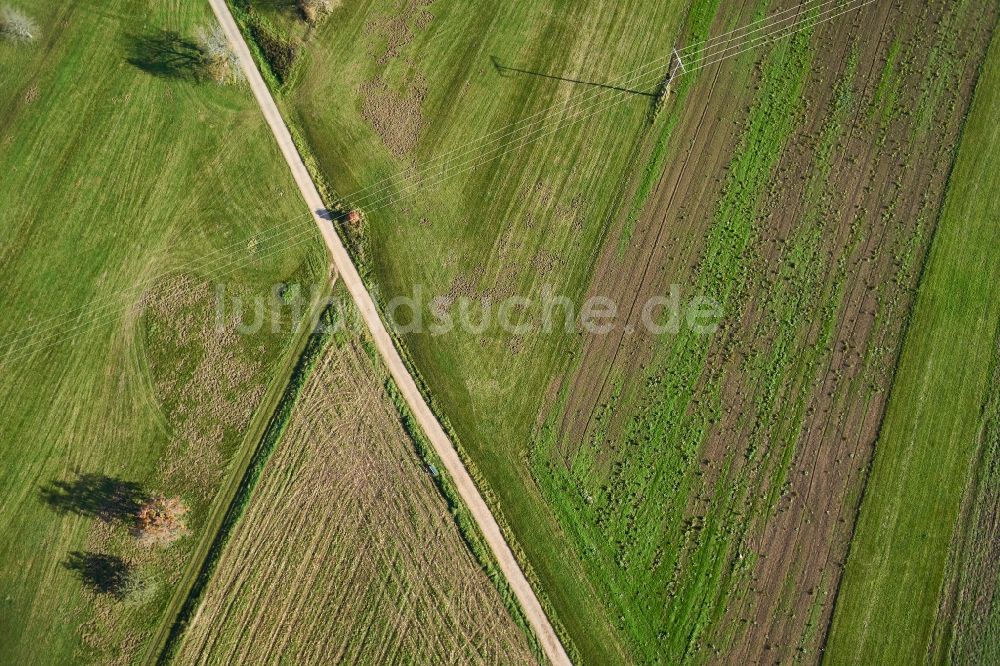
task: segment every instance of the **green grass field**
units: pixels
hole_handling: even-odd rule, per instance
[[[0,661],[7,663],[114,663],[136,658],[156,624],[203,529],[216,492],[245,441],[255,444],[254,416],[278,383],[283,387],[297,334],[291,306],[269,315],[259,334],[233,335],[232,309],[226,312],[225,334],[216,331],[216,284],[224,284],[227,296],[267,297],[274,283],[300,282],[303,294],[325,275],[326,258],[284,165],[248,91],[199,81],[190,68],[196,27],[214,22],[207,4],[172,0],[42,3],[14,0],[41,28],[41,38],[31,45],[0,44],[0,300],[5,314],[0,325],[0,530]],[[189,506],[189,535],[166,549],[139,549],[123,523],[131,492],[179,494]],[[110,593],[107,578],[125,568],[140,582],[127,596]]]
[[[975,475],[978,452],[988,434],[984,422],[993,416],[986,406],[999,389],[994,372],[1000,352],[1000,262],[995,241],[1000,185],[1000,129],[996,122],[996,110],[1000,105],[1000,41],[995,38],[982,72],[912,316],[866,491],[825,655],[827,663],[922,663],[928,658],[946,573],[946,564],[964,492]]]

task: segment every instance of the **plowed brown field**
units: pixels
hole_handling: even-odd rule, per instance
[[[962,119],[993,24],[995,8],[961,3],[892,2],[816,31],[797,57],[791,44],[782,57],[806,59],[800,97],[780,110],[791,118],[754,116],[768,106],[767,68],[751,75],[754,86],[732,86],[742,74],[738,63],[701,80],[678,125],[677,147],[624,250],[606,246],[590,290],[633,305],[624,326],[640,330],[640,304],[674,284],[695,285],[724,304],[724,323],[710,344],[685,338],[652,345],[626,333],[586,340],[578,367],[565,378],[558,458],[571,461],[590,456],[608,473],[584,486],[607,507],[625,513],[610,519],[620,561],[655,576],[665,560],[674,570],[665,577],[665,634],[681,637],[674,654],[723,656],[738,663],[783,662],[816,654],[823,640],[851,536],[860,492],[872,453],[918,271],[940,205]],[[762,145],[775,122],[790,130],[777,155],[751,154],[757,166],[773,158],[773,174],[765,179],[739,172],[741,155]],[[748,20],[752,2],[723,7],[737,23]]]

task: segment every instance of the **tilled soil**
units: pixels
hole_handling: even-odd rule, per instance
[[[707,352],[702,375],[687,409],[690,414],[717,400],[698,455],[696,491],[688,497],[686,513],[696,521],[722,513],[739,523],[727,558],[732,561],[714,604],[723,608],[726,621],[708,630],[705,641],[716,657],[740,663],[816,660],[822,645],[893,372],[912,295],[941,202],[959,132],[993,22],[993,12],[949,3],[900,0],[876,5],[816,29],[804,108],[765,193],[740,275],[732,276],[736,294]],[[592,438],[600,408],[611,405],[613,414],[603,464],[613,467],[623,430],[648,391],[649,370],[670,347],[628,330],[641,331],[640,307],[650,297],[664,294],[670,284],[696,285],[705,243],[750,104],[759,86],[760,67],[751,72],[752,86],[738,84],[748,65],[730,62],[705,70],[687,101],[672,142],[675,150],[623,254],[610,242],[599,262],[590,291],[626,305],[619,334],[587,338],[562,412],[563,456],[571,460],[576,444]],[[723,9],[724,19],[739,25],[754,19],[755,3],[743,2]],[[745,558],[752,562],[747,575],[734,574]],[[898,73],[899,83],[888,83],[884,70]],[[719,486],[734,489],[720,502]]]

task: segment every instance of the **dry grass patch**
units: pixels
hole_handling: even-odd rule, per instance
[[[233,533],[177,655],[183,663],[272,663],[287,660],[294,663],[525,663],[533,660],[525,636],[512,620],[496,589],[466,546],[426,466],[420,461],[361,343],[353,339],[329,351],[307,384],[286,433],[271,457],[242,520]]]

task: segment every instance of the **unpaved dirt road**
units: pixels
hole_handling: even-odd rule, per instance
[[[370,331],[376,347],[410,409],[456,485],[462,499],[468,507],[515,595],[547,658],[554,664],[562,666],[571,663],[531,587],[503,536],[496,521],[472,480],[452,443],[425,401],[396,348],[381,319],[377,309],[347,251],[329,220],[325,206],[295,146],[291,136],[238,28],[225,0],[208,0],[236,52],[252,91],[277,141],[302,195],[314,218],[331,255],[335,267],[350,293]]]

